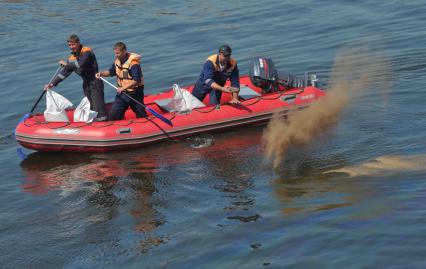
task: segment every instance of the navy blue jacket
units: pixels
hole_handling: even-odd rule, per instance
[[[209,58],[204,64],[199,78],[196,83],[196,88],[203,88],[202,92],[209,92],[212,90],[211,85],[214,81],[221,86],[225,85],[227,79],[230,79],[232,87],[240,88],[239,79],[239,72],[238,67],[235,63],[235,67],[230,71],[231,63],[226,66],[223,71],[216,70],[215,66]],[[219,66],[219,57],[216,57],[216,65]]]
[[[72,53],[68,58],[67,63],[63,68],[59,74],[58,74],[51,83],[55,86],[69,76],[73,71],[77,74],[82,77],[83,81],[87,83],[95,80],[95,75],[98,71],[98,66],[95,54],[91,48],[80,46],[76,53]]]
[[[222,91],[214,90],[211,86],[214,81],[216,83],[223,87],[228,79],[231,81],[231,86],[236,88],[240,88],[239,77],[239,72],[237,64],[235,60],[231,59],[229,63],[221,71],[219,64],[219,55],[211,55],[204,64],[200,76],[196,82],[192,94],[201,101],[202,101],[209,92],[210,94],[210,104],[220,104],[221,94],[222,96]]]

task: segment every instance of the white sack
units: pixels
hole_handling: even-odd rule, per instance
[[[98,112],[90,110],[90,103],[87,97],[84,97],[80,103],[77,107],[74,112],[74,122],[92,122],[97,116]]]
[[[205,106],[205,104],[203,103],[191,94],[188,90],[181,88],[176,84],[173,85],[174,95],[172,99],[167,105],[170,109],[172,111],[182,112],[191,111],[192,109]]]
[[[47,90],[46,97],[46,109],[44,113],[45,120],[48,122],[69,122],[69,120],[66,114],[65,109],[72,107],[73,104],[67,99],[61,95],[57,93],[52,90]]]

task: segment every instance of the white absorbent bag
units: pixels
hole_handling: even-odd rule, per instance
[[[187,90],[180,87],[176,84],[174,84],[173,87],[174,95],[172,99],[167,106],[169,107],[171,111],[184,112],[190,111],[195,108],[204,107],[205,105],[204,103],[199,100],[194,96]]]
[[[74,112],[74,122],[92,122],[97,116],[98,112],[90,110],[90,103],[87,97],[84,97],[81,101],[79,105],[77,107]]]
[[[61,95],[57,93],[52,90],[47,90],[46,97],[46,109],[44,112],[44,116],[46,121],[49,122],[69,122],[69,119],[66,113],[65,109],[72,107],[73,104],[67,99]]]

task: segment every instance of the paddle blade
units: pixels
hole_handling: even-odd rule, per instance
[[[19,124],[23,122],[25,120],[30,116],[30,113],[26,113],[20,120],[18,123]]]
[[[21,149],[20,147],[16,149],[16,151],[18,155],[21,160],[24,160],[27,156],[24,152],[22,148]]]
[[[146,107],[147,110],[156,117],[158,118],[167,124],[171,126],[173,126],[172,122],[168,119],[163,116],[152,109],[148,107]]]

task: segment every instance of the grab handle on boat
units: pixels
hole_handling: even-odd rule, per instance
[[[119,134],[131,134],[131,130],[132,132],[131,128],[121,128],[117,130]]]
[[[296,98],[296,95],[294,94],[291,95],[285,95],[282,97],[281,98],[282,101],[286,102],[291,104],[292,102],[293,104]]]

